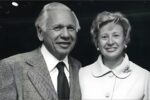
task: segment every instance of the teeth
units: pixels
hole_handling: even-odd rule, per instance
[[[67,47],[71,44],[69,43],[60,43],[60,46],[65,47]]]
[[[108,48],[105,50],[110,51],[115,51],[115,48]]]
[[[69,43],[60,43],[60,45],[69,45]]]

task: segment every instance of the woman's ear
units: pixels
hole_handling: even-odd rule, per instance
[[[96,42],[96,46],[98,52],[99,50],[100,52],[99,45],[98,41],[94,41]]]
[[[124,48],[126,49],[127,48],[127,44],[125,42],[124,44]]]
[[[124,40],[124,49],[128,48],[127,47],[127,43],[128,44],[126,40]]]
[[[100,51],[99,47],[97,47],[97,51]]]
[[[37,35],[40,41],[42,42],[43,40],[43,31],[42,30],[39,26],[35,29],[37,29]]]

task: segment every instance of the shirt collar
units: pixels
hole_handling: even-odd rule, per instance
[[[50,53],[45,46],[46,45],[42,45],[41,48],[41,52],[43,56],[48,67],[48,69],[50,72],[54,70],[56,65],[60,62],[63,61],[64,62],[66,66],[65,66],[68,71],[69,71],[69,65],[68,60],[68,56],[67,56],[62,60],[61,61],[59,60]]]
[[[92,72],[93,76],[97,77],[101,77],[105,75],[110,72],[112,72],[116,77],[120,78],[124,78],[128,77],[131,73],[130,62],[126,53],[122,63],[120,65],[113,69],[109,69],[108,67],[103,64],[101,55],[99,56],[97,62],[96,60],[94,67],[96,68],[93,68]]]

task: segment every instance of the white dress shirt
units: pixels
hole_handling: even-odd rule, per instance
[[[150,72],[144,69],[130,61],[129,60],[127,54],[126,54],[124,59],[122,63],[117,67],[111,70],[106,66],[103,64],[101,54],[99,57],[97,61],[90,65],[84,67],[80,69],[79,74],[79,78],[82,96],[82,100],[150,100]]]
[[[56,65],[60,62],[62,61],[60,61],[53,56],[47,49],[44,45],[42,45],[41,50],[43,56],[47,66],[50,73],[50,76],[52,80],[53,85],[57,93],[57,83],[58,69],[57,70]],[[68,56],[66,56],[64,60],[62,60],[65,64],[67,66],[64,67],[64,71],[66,75],[68,82],[69,84],[69,69]]]

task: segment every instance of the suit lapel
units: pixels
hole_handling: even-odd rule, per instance
[[[49,72],[43,57],[40,51],[41,50],[37,50],[33,56],[34,57],[26,62],[31,65],[32,65],[31,69],[28,71],[28,75],[30,80],[35,87],[36,89],[44,100],[53,100],[51,99],[57,100],[57,96],[53,85],[50,77]]]
[[[70,56],[69,58],[69,64],[70,68],[69,66],[70,80],[70,100],[81,100],[81,94],[80,90],[79,81],[78,73],[79,69],[81,66],[80,64],[75,62]]]
[[[27,59],[26,63],[30,66],[31,66],[31,67],[28,72],[28,76],[30,80],[35,87],[37,91],[41,96],[44,100],[58,100],[57,94],[54,88],[52,81],[50,77],[49,72],[43,57],[41,53],[40,49],[37,50],[32,52],[32,57]],[[70,100],[81,100],[81,94],[80,90],[79,81],[78,75],[79,67],[81,67],[81,65],[73,59],[70,56],[69,58],[69,66],[70,82]]]

